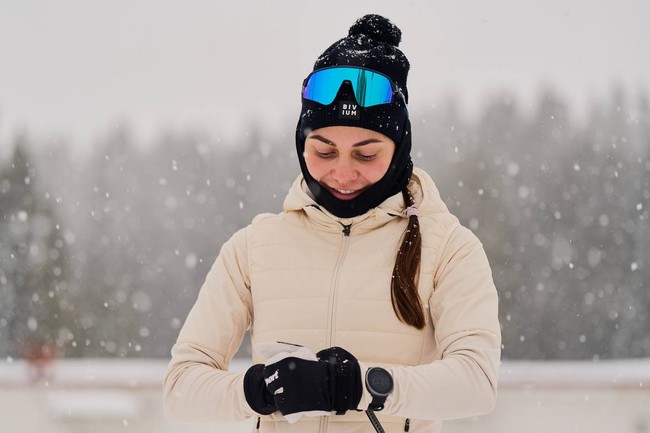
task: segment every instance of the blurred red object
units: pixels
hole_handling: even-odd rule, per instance
[[[28,363],[30,371],[30,380],[34,383],[49,379],[51,375],[52,371],[51,371],[53,363],[58,356],[58,351],[56,345],[50,342],[27,342],[24,346],[23,352],[24,354],[24,358]]]

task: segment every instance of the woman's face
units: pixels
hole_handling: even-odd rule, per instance
[[[306,138],[304,157],[308,171],[315,179],[335,197],[342,200],[351,200],[382,178],[388,169],[395,150],[395,143],[388,137],[380,133],[363,128],[342,126],[333,126],[318,129],[311,132]]]

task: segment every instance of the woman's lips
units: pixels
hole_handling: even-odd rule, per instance
[[[351,189],[338,189],[327,186],[328,189],[332,195],[338,199],[345,200],[350,200],[360,195],[363,191],[363,189],[359,189],[355,190]]]

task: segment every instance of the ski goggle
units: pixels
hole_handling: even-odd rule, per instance
[[[302,98],[320,103],[327,106],[332,103],[336,97],[342,84],[347,81],[351,83],[357,103],[362,107],[369,107],[382,104],[388,104],[393,102],[395,96],[398,95],[404,100],[403,94],[393,81],[385,75],[375,71],[359,67],[337,66],[314,71],[303,81]]]

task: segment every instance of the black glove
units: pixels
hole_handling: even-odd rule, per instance
[[[274,402],[274,398],[270,391],[267,389],[264,380],[264,364],[255,364],[246,371],[243,382],[245,397],[247,402],[254,411],[262,415],[268,415],[276,411],[277,408]]]
[[[361,385],[360,370],[357,360],[348,352],[339,348],[332,348],[318,353],[323,354],[317,362],[294,357],[288,357],[264,367],[264,376],[268,390],[274,395],[274,400],[277,407],[283,415],[312,411],[336,412],[342,414],[351,409],[356,409],[361,397],[362,390]]]
[[[363,386],[359,364],[357,359],[351,353],[340,347],[332,347],[319,351],[316,355],[318,359],[326,362],[332,366],[334,370],[336,379],[335,396],[335,401],[334,406],[337,413],[341,410],[343,414],[346,409],[356,409],[362,396]]]

